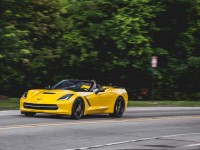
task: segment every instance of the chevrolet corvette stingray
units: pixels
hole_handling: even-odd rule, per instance
[[[123,114],[127,107],[128,101],[128,96],[127,92],[124,88],[112,86],[102,86],[91,80],[85,80],[67,79],[61,81],[54,85],[45,89],[33,89],[28,91],[23,94],[20,100],[20,108],[21,114],[23,114],[30,117],[35,115],[37,113],[45,113],[65,115],[69,115],[75,119],[81,119],[84,115],[93,114],[108,114],[112,117],[120,118]]]

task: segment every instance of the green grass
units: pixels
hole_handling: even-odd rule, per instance
[[[172,101],[168,100],[164,100],[160,101],[153,101],[155,102],[149,101],[129,101],[128,106],[139,107],[200,107],[200,101],[194,101],[190,100],[186,101],[187,100],[183,101],[185,100],[175,100],[177,101],[173,100],[174,101],[170,100]]]
[[[11,98],[7,99],[0,99],[0,110],[12,110],[19,109],[19,98]]]
[[[190,100],[186,101],[180,100],[168,101],[170,100],[157,101],[151,102],[153,101],[133,101],[129,100],[128,106],[139,107],[200,107],[200,101],[194,101]],[[14,110],[19,109],[19,98],[11,98],[7,99],[3,99],[5,100],[0,99],[0,110]]]

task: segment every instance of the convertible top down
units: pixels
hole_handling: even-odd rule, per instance
[[[127,106],[128,102],[128,95],[125,89],[123,88],[111,86],[101,86],[94,81],[88,80],[83,80],[67,79],[59,82],[51,87],[44,89],[33,89],[28,91],[23,94],[20,100],[20,112],[26,116],[33,116],[37,113],[47,113],[56,114],[69,115],[75,119],[79,119],[88,114],[108,114],[112,117],[122,117],[123,114]]]

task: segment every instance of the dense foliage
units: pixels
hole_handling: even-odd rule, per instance
[[[152,73],[154,73],[156,84],[156,96],[164,98],[185,98],[189,97],[198,98],[200,88],[200,0],[167,0],[163,1],[147,0],[117,0],[113,1],[109,0],[35,0],[0,0],[0,7],[0,94],[15,95],[19,95],[29,88],[42,88],[48,84],[52,84],[62,79],[70,78],[89,79],[94,79],[103,84],[111,83],[124,86],[128,89],[130,97],[135,93],[145,88],[151,90],[152,78]],[[151,68],[151,57],[154,55],[158,56],[158,67],[154,69]]]

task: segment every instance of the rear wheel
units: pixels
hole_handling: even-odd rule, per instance
[[[114,113],[110,114],[109,115],[109,116],[118,118],[122,117],[123,113],[124,113],[125,105],[124,101],[122,97],[118,97],[115,103],[114,108]]]
[[[28,117],[32,117],[37,113],[33,112],[24,112],[24,115]]]
[[[84,103],[82,99],[78,98],[79,99],[76,99],[73,105],[72,112],[72,116],[70,116],[74,119],[78,119],[77,120],[82,118],[84,114]]]

